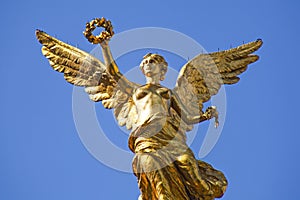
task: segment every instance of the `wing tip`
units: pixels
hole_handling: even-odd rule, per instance
[[[259,37],[256,41],[256,42],[260,48],[263,44],[263,40],[260,38]]]
[[[252,61],[248,64],[258,61],[256,60],[259,60],[260,57],[258,55],[254,54],[250,54],[249,56],[248,54],[248,58],[252,60],[249,61]]]
[[[43,37],[44,39],[46,35],[47,37],[47,34],[43,31],[39,29],[36,29],[35,32],[36,37],[41,44],[43,43]]]
[[[37,29],[36,28],[35,33],[37,37],[42,34],[45,33],[45,32],[39,29]]]
[[[240,81],[240,78],[236,76],[237,77],[225,78],[221,80],[223,80],[223,84],[228,84],[229,85],[234,84]]]

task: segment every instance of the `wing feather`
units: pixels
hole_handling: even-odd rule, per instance
[[[183,66],[179,74],[175,88],[173,90],[178,96],[191,114],[198,114],[203,107],[203,103],[209,101],[212,95],[216,95],[223,84],[232,84],[237,83],[240,79],[238,76],[247,70],[248,65],[258,60],[260,58],[256,55],[251,54],[262,46],[262,40],[258,40],[242,45],[238,47],[223,51],[206,54],[200,54]]]
[[[108,109],[116,108],[115,116],[122,126],[126,125],[129,130],[134,122],[134,120],[131,115],[135,112],[135,108],[131,100],[131,96],[121,90],[117,83],[113,78],[106,70],[106,66],[101,61],[89,54],[77,48],[63,42],[43,32],[44,31],[36,30],[36,36],[39,42],[43,45],[42,50],[42,54],[48,59],[50,64],[54,70],[63,73],[66,81],[77,86],[85,87],[85,91],[89,94],[89,98],[94,102],[102,101],[103,106]]]

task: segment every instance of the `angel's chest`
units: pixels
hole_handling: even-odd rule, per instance
[[[160,87],[151,87],[143,86],[145,87],[138,88],[135,92],[133,98],[135,103],[139,105],[140,104],[144,105],[147,104],[153,105],[156,104],[164,104],[168,102],[171,96],[170,91],[168,88]]]

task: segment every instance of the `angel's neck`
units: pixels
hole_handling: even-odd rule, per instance
[[[159,85],[160,83],[160,74],[156,74],[158,75],[146,76],[146,83],[149,84]]]

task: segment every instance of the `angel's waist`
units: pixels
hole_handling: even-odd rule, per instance
[[[147,152],[156,151],[157,149],[161,149],[166,146],[173,147],[171,146],[176,146],[180,143],[185,145],[186,139],[185,132],[180,131],[173,126],[171,122],[172,122],[170,117],[165,118],[165,117],[160,118],[159,116],[154,117],[156,118],[149,119],[149,121],[141,126],[138,127],[131,132],[128,143],[129,147],[134,153],[141,152]]]
[[[154,108],[148,109],[147,108],[140,110],[138,110],[138,124],[141,125],[142,125],[149,122],[149,121],[157,119],[166,119],[168,117],[169,113],[161,106],[154,106]]]

